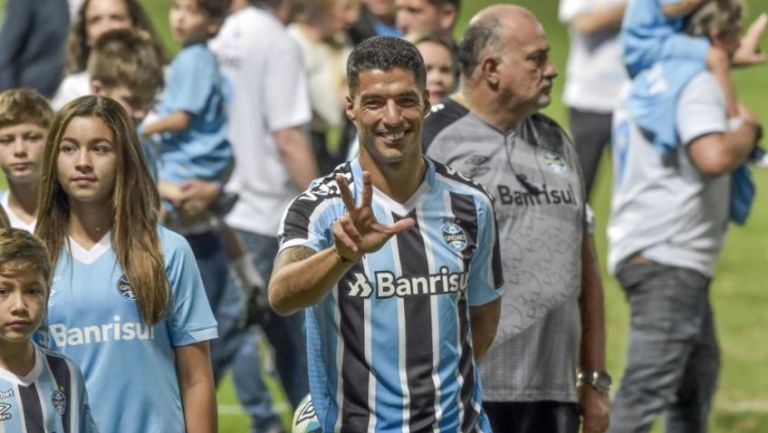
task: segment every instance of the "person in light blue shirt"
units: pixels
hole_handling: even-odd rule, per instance
[[[51,269],[44,245],[27,230],[3,227],[0,231],[0,432],[50,433],[60,432],[71,433],[96,433],[97,429],[91,416],[88,398],[81,372],[72,360],[65,356],[39,347],[30,338],[42,323],[46,310],[46,300]]]
[[[623,45],[623,59],[630,78],[634,79],[643,72],[649,70],[658,62],[665,60],[683,60],[699,63],[712,71],[723,89],[729,106],[729,115],[736,115],[736,104],[730,76],[730,59],[723,49],[711,46],[708,40],[702,37],[693,37],[683,32],[684,18],[709,0],[632,0],[626,9],[621,30],[621,41]],[[674,76],[674,72],[662,71]]]
[[[225,183],[233,165],[233,152],[227,137],[228,120],[225,111],[224,81],[213,53],[207,47],[207,41],[217,33],[227,14],[229,2],[222,0],[174,0],[170,10],[169,19],[174,38],[182,44],[183,48],[170,65],[166,86],[159,109],[160,119],[143,125],[142,134],[146,136],[161,132],[162,137],[159,158],[158,185],[162,199],[169,201],[164,208],[172,215],[173,207],[179,206],[184,197],[180,184],[191,179],[197,179]]]
[[[215,432],[216,427],[215,394],[209,354],[209,341],[217,337],[217,324],[210,309],[194,257],[188,244],[181,236],[157,225],[160,200],[131,120],[125,110],[113,99],[97,96],[84,96],[66,105],[53,120],[45,154],[36,234],[46,243],[54,270],[44,340],[50,348],[73,358],[82,368],[88,391],[94,401],[93,416],[99,429],[106,432],[141,433]]]

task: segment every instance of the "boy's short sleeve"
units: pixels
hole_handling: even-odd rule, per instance
[[[218,334],[216,321],[211,310],[193,252],[184,238],[177,234],[164,229],[161,235],[164,239],[164,253],[166,260],[166,270],[171,287],[171,304],[167,316],[169,335],[173,347],[184,346],[217,338]]]
[[[221,80],[216,60],[212,53],[203,45],[196,45],[182,50],[173,61],[171,65],[165,94],[162,105],[167,113],[182,111],[195,115],[203,113],[213,92]]]

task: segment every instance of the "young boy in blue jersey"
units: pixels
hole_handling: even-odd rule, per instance
[[[46,249],[38,239],[25,230],[10,228],[0,228],[0,422],[4,431],[38,433],[53,433],[57,432],[88,433],[97,431],[91,417],[88,399],[82,375],[79,369],[68,357],[43,349],[31,341],[31,336],[41,325],[45,316],[48,293],[48,282],[51,271]]]
[[[100,37],[92,49],[88,63],[88,70],[92,94],[109,97],[120,103],[132,119],[136,128],[140,125],[154,105],[158,93],[163,85],[163,60],[148,32],[136,29],[118,29],[109,32]],[[143,150],[153,176],[157,176],[158,144],[148,136],[143,136],[141,140]]]
[[[0,193],[0,205],[6,212],[12,226],[30,231],[34,230],[38,200],[37,196],[42,168],[42,160],[47,130],[53,116],[53,112],[46,99],[33,90],[20,88],[7,90],[0,94],[0,166],[8,184],[8,190]]]
[[[207,47],[207,41],[217,33],[228,12],[230,0],[173,0],[169,15],[169,22],[175,39],[184,46],[170,65],[167,83],[159,110],[161,118],[144,125],[142,135],[162,134],[158,185],[168,220],[176,219],[173,207],[181,205],[183,194],[180,184],[187,180],[194,179],[224,183],[233,165],[233,153],[227,138],[227,119],[225,111],[224,82],[214,55]]]

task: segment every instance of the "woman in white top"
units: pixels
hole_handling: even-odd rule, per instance
[[[135,28],[146,31],[151,35],[150,40],[155,42],[156,48],[164,59],[163,48],[148,16],[138,0],[84,0],[73,20],[68,39],[68,57],[65,71],[66,75],[51,103],[54,110],[59,110],[64,105],[75,98],[90,94],[90,80],[86,70],[87,62],[91,49],[98,38],[111,30],[130,28]]]

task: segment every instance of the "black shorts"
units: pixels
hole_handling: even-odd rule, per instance
[[[579,433],[580,417],[578,406],[574,403],[544,401],[538,402],[485,402],[483,406],[490,421],[493,433]]]

